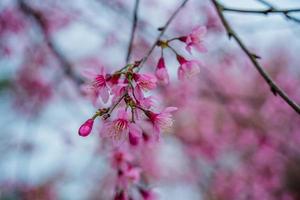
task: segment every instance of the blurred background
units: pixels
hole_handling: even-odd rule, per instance
[[[81,74],[85,68],[104,65],[109,72],[124,67],[130,35],[135,0],[43,0],[0,0],[0,199],[70,199],[74,200],[95,199],[112,199],[108,185],[110,177],[113,173],[108,160],[109,152],[100,150],[101,142],[98,129],[94,130],[92,135],[87,138],[80,138],[77,132],[80,125],[95,112],[95,107],[82,91],[83,78]],[[197,25],[206,26],[208,30],[204,40],[208,53],[188,55],[181,43],[174,43],[174,47],[188,58],[199,59],[202,63],[200,76],[190,82],[179,82],[176,77],[178,64],[170,51],[165,52],[166,65],[171,76],[171,83],[167,86],[159,86],[156,91],[159,105],[175,106],[179,108],[175,115],[174,127],[171,132],[164,135],[160,143],[147,148],[145,156],[140,158],[140,162],[158,199],[168,200],[231,199],[280,199],[285,200],[300,199],[300,117],[278,97],[274,96],[268,87],[236,43],[228,39],[222,25],[217,16],[211,2],[207,0],[190,0],[174,20],[163,38],[170,38],[187,34]],[[250,50],[262,58],[258,60],[276,81],[296,102],[300,103],[300,56],[300,14],[295,13],[289,14],[299,20],[289,20],[284,14],[249,14],[226,12],[225,16]],[[182,1],[176,0],[141,0],[138,15],[138,25],[134,42],[132,60],[137,60],[143,57],[150,47],[159,33],[158,28],[161,27]],[[270,8],[259,0],[219,1],[230,8],[253,9],[263,9]],[[274,7],[285,9],[300,7],[300,0],[268,0]],[[160,54],[158,48],[151,56],[142,71],[153,72]]]

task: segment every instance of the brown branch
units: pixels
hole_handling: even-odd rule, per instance
[[[151,47],[144,58],[141,59],[141,64],[139,66],[138,71],[140,70],[143,65],[147,60],[153,51],[157,44],[157,43],[161,38],[164,34],[170,24],[179,12],[185,5],[188,1],[189,0],[184,0],[180,5],[173,13],[167,21],[164,26],[163,26],[158,29],[160,32],[160,33],[157,37],[155,41],[152,45]]]
[[[267,71],[264,70],[257,60],[259,57],[253,53],[250,52],[246,46],[239,37],[234,31],[231,27],[228,22],[225,18],[223,14],[223,6],[219,4],[216,0],[211,0],[220,19],[225,28],[228,35],[229,39],[232,38],[237,42],[240,47],[248,57],[252,63],[253,65],[259,73],[270,87],[271,90],[275,96],[278,95],[291,107],[299,114],[300,114],[300,108],[298,104],[291,99],[290,98],[274,81],[270,76]]]
[[[136,0],[135,3],[133,15],[133,21],[132,26],[130,39],[126,58],[126,62],[127,64],[130,60],[130,58],[132,50],[134,39],[136,29],[137,25],[138,17],[138,12],[139,4],[140,0]]]
[[[278,14],[286,14],[294,12],[300,12],[300,8],[290,9],[279,9],[271,8],[260,10],[242,9],[238,9],[226,7],[223,7],[224,12],[225,11],[232,12],[244,13],[255,14],[262,14],[266,15],[271,13]]]
[[[18,0],[19,7],[22,12],[26,15],[33,18],[37,24],[40,28],[43,35],[45,41],[47,45],[59,62],[63,68],[64,74],[68,76],[78,84],[82,84],[84,82],[83,81],[80,77],[76,75],[72,69],[72,65],[62,53],[56,48],[49,35],[47,31],[48,26],[45,18],[41,12],[32,8],[23,1],[25,0]]]
[[[270,8],[268,9],[275,10],[276,10],[276,7],[272,5],[272,4],[265,0],[255,0],[262,4],[268,7]],[[290,13],[283,13],[285,12],[281,13],[284,15],[286,19],[291,20],[297,23],[300,23],[300,19],[297,18],[290,15],[288,14]]]

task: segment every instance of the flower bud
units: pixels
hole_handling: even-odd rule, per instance
[[[84,123],[82,124],[78,131],[78,134],[83,137],[85,137],[89,135],[91,133],[94,121],[93,119],[89,119]]]
[[[135,146],[137,146],[139,144],[139,140],[140,138],[138,136],[131,132],[129,132],[129,141],[130,145]]]

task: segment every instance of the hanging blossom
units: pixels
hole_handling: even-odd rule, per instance
[[[159,82],[166,85],[169,84],[169,75],[165,65],[165,61],[163,57],[161,57],[158,62],[156,69],[155,74]]]
[[[176,56],[176,58],[180,65],[178,69],[178,76],[179,80],[191,79],[193,76],[197,75],[200,71],[201,62],[197,60],[190,60],[179,54],[170,44],[171,42],[176,41],[180,41],[185,43],[186,45],[185,49],[191,54],[192,48],[200,52],[206,52],[206,48],[203,43],[203,38],[206,33],[206,28],[202,26],[198,26],[192,30],[192,32],[185,36],[177,37],[167,40],[162,40],[158,41],[157,45],[161,47],[161,56],[158,61],[155,72],[156,77],[161,84],[166,85],[169,83],[169,75],[166,68],[165,64],[165,60],[163,54],[164,49],[170,49]]]
[[[199,61],[195,60],[187,60],[183,57],[179,55],[177,55],[177,59],[180,64],[180,65],[178,69],[178,78],[181,80],[188,79],[196,75],[200,72],[200,67],[198,67],[202,64]]]
[[[103,102],[107,102],[109,98],[109,93],[108,80],[107,82],[108,77],[103,67],[99,68],[101,69],[97,69],[92,71],[85,71],[85,73],[83,75],[90,80],[84,87],[84,89],[86,92],[91,94],[93,99],[95,100],[99,98],[100,96],[103,101]]]
[[[186,36],[179,37],[179,40],[185,43],[186,45],[185,49],[191,54],[192,48],[193,48],[199,52],[206,52],[207,50],[203,43],[203,37],[205,36],[207,29],[206,31],[206,27],[201,26],[197,26],[199,27],[194,28],[191,33]]]
[[[163,52],[166,48],[172,51],[180,65],[178,68],[178,76],[179,80],[189,79],[200,72],[200,61],[187,59],[183,56],[178,54],[176,50],[170,45],[171,41],[177,40],[186,42],[186,49],[190,52],[191,47],[201,51],[205,48],[202,45],[202,37],[205,33],[204,29],[195,28],[189,35],[182,37],[178,37],[167,40],[161,40],[157,42],[157,46],[161,48],[161,56],[159,59],[154,73],[140,73],[141,64],[143,59],[131,63],[112,73],[107,73],[103,67],[85,73],[85,77],[88,77],[88,82],[85,86],[86,92],[91,95],[94,102],[99,98],[105,103],[110,104],[110,106],[105,108],[99,108],[92,117],[86,120],[79,128],[78,134],[83,137],[89,136],[92,132],[93,127],[96,122],[96,118],[101,118],[102,124],[100,130],[100,134],[104,141],[111,141],[114,148],[112,159],[112,168],[116,170],[115,191],[113,199],[125,200],[134,198],[131,192],[133,188],[137,191],[134,193],[139,195],[139,199],[148,200],[153,200],[157,197],[148,186],[144,184],[141,178],[143,171],[139,166],[133,155],[130,151],[134,151],[159,140],[163,132],[170,131],[174,122],[172,114],[178,109],[175,107],[167,107],[160,110],[156,106],[153,100],[156,98],[150,92],[155,89],[158,83],[165,85],[169,84],[169,75],[165,63]]]
[[[135,62],[134,64],[126,65],[123,69],[118,71],[111,75],[106,73],[102,67],[99,73],[89,73],[92,80],[89,83],[94,93],[99,95],[105,102],[110,98],[106,95],[112,96],[112,107],[99,109],[94,116],[86,121],[79,129],[79,135],[84,137],[89,135],[91,133],[94,121],[97,117],[103,117],[103,124],[100,132],[102,137],[110,139],[118,144],[122,144],[126,139],[131,146],[138,146],[143,135],[143,125],[142,121],[151,121],[156,138],[163,131],[168,129],[172,126],[171,114],[166,112],[165,110],[161,112],[154,112],[152,96],[146,96],[146,93],[156,88],[157,84],[157,79],[154,75],[146,73],[145,74],[137,72],[136,70],[140,62]],[[118,105],[120,107],[115,118],[112,112]]]
[[[110,157],[111,161],[111,165],[113,169],[116,169],[115,173],[115,177],[111,177],[115,179],[113,187],[115,191],[113,199],[119,199],[123,200],[130,199],[135,199],[136,196],[132,196],[132,190],[137,190],[136,194],[140,197],[136,199],[148,200],[156,200],[156,195],[150,188],[138,183],[141,182],[142,170],[135,160],[133,155],[123,146],[122,148],[118,148],[114,149]]]

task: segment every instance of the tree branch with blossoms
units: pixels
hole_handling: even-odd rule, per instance
[[[155,142],[159,141],[162,133],[169,130],[173,124],[172,113],[178,109],[175,107],[168,107],[158,112],[155,107],[152,96],[148,96],[147,92],[156,88],[157,84],[167,85],[169,82],[169,76],[166,68],[163,51],[170,50],[174,55],[179,64],[178,71],[178,78],[181,80],[189,79],[199,73],[201,64],[198,60],[190,60],[179,54],[172,44],[177,41],[184,44],[187,52],[191,54],[193,49],[202,52],[207,51],[203,44],[203,38],[206,32],[206,28],[199,26],[195,28],[189,34],[164,40],[161,39],[167,29],[176,16],[189,0],[184,0],[172,14],[164,25],[159,30],[160,32],[150,49],[142,59],[127,64],[120,69],[112,73],[106,73],[104,66],[97,69],[93,69],[84,73],[85,77],[90,81],[85,85],[86,91],[90,96],[95,104],[100,98],[103,103],[110,103],[111,106],[104,108],[99,108],[94,115],[81,125],[78,131],[79,135],[83,137],[89,136],[93,128],[94,122],[97,117],[102,118],[102,127],[100,131],[101,137],[111,142],[115,148],[113,152],[118,154],[121,149],[125,150],[121,157],[123,158],[127,148],[137,147],[142,146],[149,142],[149,138]],[[130,196],[128,192],[128,185],[131,179],[135,179],[135,183],[139,180],[138,176],[142,173],[136,165],[134,168],[130,162],[126,162],[125,167],[120,163],[116,166],[117,172],[117,178],[115,194],[115,198],[120,199]],[[148,73],[141,73],[139,71],[157,46],[161,50],[161,56],[158,61],[154,74]],[[134,16],[129,46],[127,56],[127,60],[129,60],[133,43],[134,35],[136,29],[138,5],[139,1],[136,1],[134,12]],[[137,187],[141,195],[145,200],[149,194],[141,191],[141,187]],[[134,173],[134,178],[127,176],[128,174]]]
[[[270,89],[275,96],[279,95],[290,107],[294,109],[294,111],[300,114],[300,106],[287,95],[285,91],[276,83],[264,69],[257,60],[257,59],[261,58],[259,56],[249,50],[237,34],[232,28],[224,16],[223,12],[224,10],[224,6],[219,3],[219,2],[215,0],[211,0],[220,19],[225,28],[226,31],[229,38],[229,39],[233,38],[238,44],[243,51],[247,56],[253,65],[266,82],[269,85]]]

